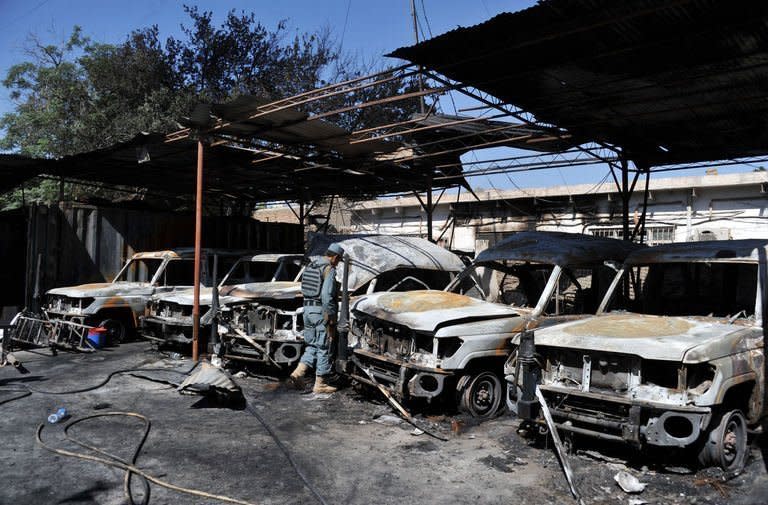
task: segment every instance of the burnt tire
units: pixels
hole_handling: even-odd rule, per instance
[[[459,392],[458,407],[460,411],[476,418],[485,419],[494,417],[497,413],[504,398],[505,391],[503,387],[500,379],[496,374],[486,371],[471,377],[465,387]]]
[[[98,326],[106,329],[106,340],[109,345],[114,345],[122,343],[126,339],[127,330],[125,325],[122,321],[115,319],[104,319]]]
[[[728,474],[738,474],[744,468],[748,454],[748,431],[746,419],[741,410],[733,410],[724,413],[713,419],[712,427],[707,433],[698,455],[699,463],[705,466],[719,466]]]

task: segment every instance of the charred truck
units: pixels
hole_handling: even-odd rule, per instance
[[[695,452],[701,465],[721,466],[726,472],[740,472],[748,455],[747,430],[765,416],[764,310],[766,287],[766,240],[735,240],[669,244],[640,250],[628,255],[594,317],[534,331],[535,361],[541,366],[539,387],[559,431],[631,444],[638,447],[685,448]],[[504,368],[509,382],[509,402],[514,405],[523,380],[515,351]],[[625,306],[629,312],[612,309]]]
[[[85,334],[89,328],[99,326],[106,329],[108,342],[118,343],[136,331],[139,316],[144,314],[145,306],[150,297],[155,293],[172,291],[192,286],[194,278],[194,250],[189,248],[171,250],[135,253],[110,283],[95,283],[51,289],[46,294],[42,315],[22,315],[16,318],[16,336],[19,341],[41,345],[48,345],[47,339],[56,344],[82,348],[85,344]],[[210,268],[208,264],[213,254],[219,254],[230,265],[242,252],[203,250],[202,282],[208,285]]]
[[[215,312],[219,308],[266,299],[274,300],[276,304],[282,302],[293,306],[293,302],[300,298],[297,281],[301,270],[302,254],[260,254],[241,257],[224,276],[218,286],[218,298],[215,307],[213,301],[213,287],[201,290],[200,295],[201,319],[200,317],[201,334],[205,335],[210,333],[210,325],[216,321]],[[146,338],[162,343],[181,344],[190,344],[192,340],[192,314],[194,299],[194,292],[191,288],[154,295],[148,302],[145,314],[141,319],[140,333]]]
[[[504,404],[504,388],[502,384],[502,367],[511,349],[510,344],[527,324],[552,324],[594,313],[615,272],[603,264],[606,260],[620,263],[635,246],[630,243],[575,234],[543,232],[520,232],[484,251],[443,291],[413,291],[405,293],[378,293],[362,296],[352,304],[349,340],[357,368],[352,377],[370,385],[372,380],[390,389],[394,396],[402,400],[444,401],[475,417],[486,418],[495,415]]]
[[[461,270],[464,264],[458,256],[423,239],[407,237],[367,235],[363,236],[318,236],[311,242],[307,258],[311,259],[324,253],[330,243],[338,243],[345,252],[345,263],[337,268],[337,281],[347,288],[347,297],[378,291],[402,291],[414,289],[444,288]],[[281,367],[293,365],[300,358],[303,344],[303,299],[301,295],[300,282],[296,282],[294,288],[295,298],[282,304],[277,292],[272,297],[264,296],[246,303],[228,303],[222,306],[221,326],[224,330],[222,337],[225,358],[237,360],[276,365]]]

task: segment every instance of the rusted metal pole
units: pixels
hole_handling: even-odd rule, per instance
[[[415,40],[416,45],[420,43],[417,18],[417,14],[415,4],[415,0],[411,0],[411,10]],[[422,66],[419,66],[419,73],[418,77],[419,83],[419,91],[423,91],[424,87],[423,80]],[[419,100],[420,109],[420,113],[423,115],[425,112],[425,105],[423,95]]]
[[[193,328],[192,359],[196,362],[199,358],[199,338],[200,306],[200,285],[201,263],[201,239],[202,217],[203,155],[204,149],[202,139],[198,138],[197,160],[195,210],[195,233],[194,256],[194,268],[193,307],[192,316]]]
[[[432,201],[432,191],[433,189],[431,177],[428,182],[427,194],[426,197],[427,201],[426,205],[427,221],[427,238],[430,242],[434,242],[433,237],[433,215],[434,207]]]
[[[626,157],[622,156],[621,161],[621,165],[622,185],[621,189],[622,199],[622,232],[623,240],[631,240],[629,233],[629,201],[631,192],[629,188],[628,173],[628,163]]]

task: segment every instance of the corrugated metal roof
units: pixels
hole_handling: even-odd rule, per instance
[[[314,200],[332,195],[355,198],[362,198],[397,192],[423,191],[428,177],[434,173],[434,166],[419,167],[393,162],[384,162],[373,159],[337,160],[318,159],[314,164],[296,156],[280,156],[270,160],[267,154],[256,155],[252,151],[221,145],[205,147],[204,164],[204,188],[207,193],[254,201],[297,200]],[[190,196],[194,195],[197,148],[194,140],[187,138],[165,143],[166,136],[155,134],[141,134],[128,141],[101,150],[65,157],[47,166],[45,173],[79,180],[96,181],[112,185],[147,188],[161,193]],[[146,153],[149,159],[139,163]],[[457,184],[453,180],[444,186]],[[435,188],[443,187],[436,183]]]
[[[0,154],[0,194],[11,190],[27,180],[36,176],[46,168],[52,166],[53,160],[32,158],[25,156],[13,154]]]
[[[212,105],[211,111],[215,119],[225,122],[223,127],[217,128],[216,133],[241,137],[253,137],[272,142],[293,145],[303,145],[314,146],[322,150],[335,151],[347,157],[356,157],[394,151],[403,144],[393,142],[377,141],[360,144],[351,144],[350,132],[330,122],[319,119],[310,119],[308,114],[293,107],[272,108],[266,99],[255,96],[242,96],[226,103]]]
[[[411,47],[397,49],[391,56],[406,59],[488,93],[535,114],[538,120],[567,129],[574,137],[600,141],[623,147],[631,159],[650,165],[656,165],[763,155],[768,153],[768,37],[768,2],[761,0],[677,0],[548,0],[521,12],[503,14],[475,27],[458,29]]]

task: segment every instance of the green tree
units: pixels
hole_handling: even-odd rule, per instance
[[[59,157],[106,147],[131,138],[141,131],[167,132],[177,129],[176,119],[187,115],[198,102],[223,102],[241,95],[258,95],[270,99],[286,97],[335,81],[362,74],[363,66],[340,54],[328,29],[289,36],[285,21],[270,29],[261,24],[252,13],[230,11],[220,26],[214,26],[211,13],[184,6],[191,23],[182,27],[182,37],[161,41],[157,26],[132,31],[121,45],[97,43],[85,37],[79,27],[75,27],[69,39],[60,45],[45,45],[35,38],[31,39],[30,60],[12,66],[2,82],[15,102],[15,110],[0,117],[0,130],[6,132],[0,140],[0,148],[36,157]],[[365,90],[360,96],[339,95],[334,104],[342,106],[363,98],[368,100],[414,84],[394,81],[381,88]],[[58,185],[52,180],[27,187],[27,199],[48,202],[58,200]],[[341,116],[339,122],[350,129],[372,121],[377,112],[366,110]],[[403,118],[416,108],[416,101],[381,110],[377,119]],[[100,192],[66,185],[65,194],[72,197]],[[0,199],[0,208],[18,205],[20,191]]]

